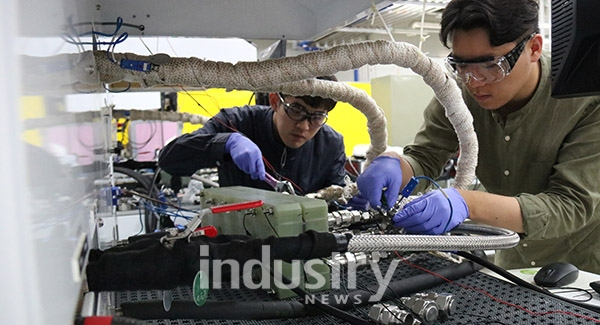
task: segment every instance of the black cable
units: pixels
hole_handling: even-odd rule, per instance
[[[581,294],[574,296],[573,296],[572,301],[582,302],[582,303],[590,301],[593,299],[593,294],[589,291],[593,291],[592,289],[588,290],[580,288],[574,287],[562,286],[564,287],[560,287],[561,291],[552,291],[553,294],[561,294],[573,292],[578,292]],[[583,295],[587,297],[584,299],[574,299],[574,297],[579,296]]]
[[[452,280],[456,280],[471,274],[481,269],[481,267],[475,263],[469,262],[464,262],[459,264],[454,264],[435,271],[432,273],[423,273],[407,278],[395,281],[389,283],[386,289],[383,293],[382,297],[406,296],[446,283],[447,279]],[[360,306],[369,304],[374,301],[369,301],[372,296],[372,292],[377,292],[377,287],[366,290],[357,289],[349,292],[347,302],[337,301],[332,297],[325,295],[323,299],[327,299],[332,306],[343,309],[352,307],[352,305],[356,305]]]
[[[198,306],[192,301],[182,301],[174,300],[169,311],[165,311],[162,301],[146,301],[124,302],[120,304],[120,311],[124,316],[146,320],[157,319],[164,319],[177,320],[181,319],[224,320],[251,320],[284,319],[310,316],[319,314],[315,310],[311,311],[307,310],[305,305],[298,301],[207,301],[203,306]]]
[[[131,177],[143,186],[143,187],[150,196],[150,197],[154,197],[158,198],[158,191],[157,187],[153,185],[153,180],[145,176],[138,172],[126,167],[114,166],[112,171],[124,174]]]
[[[305,297],[305,304],[310,310],[312,306],[324,313],[345,321],[349,322],[351,324],[362,325],[375,324],[374,322],[360,318],[338,308],[322,302],[320,299],[316,298],[313,300],[315,303],[311,305],[306,303],[306,298],[309,294],[303,289],[299,286],[293,286],[288,288],[293,292],[300,297]],[[278,274],[280,279],[288,283],[292,282],[282,274]],[[272,277],[275,278],[274,272],[270,267],[269,270]]]
[[[401,300],[401,296],[399,296],[396,291],[391,290],[394,294],[394,296],[385,296],[384,294],[382,298],[386,298],[390,301],[394,303],[396,306],[405,311],[409,313],[416,319],[422,321],[421,316],[414,312],[404,304]],[[372,290],[374,289],[367,286],[363,286],[359,284],[360,285],[358,285],[360,289],[369,291],[372,295],[377,293]],[[398,316],[390,310],[388,304],[382,304],[383,308],[391,312],[392,315],[394,315],[394,318],[398,319]],[[346,291],[346,295],[348,293],[347,289]]]
[[[488,260],[474,255],[468,252],[460,251],[454,253],[459,256],[464,257],[494,272],[508,280],[518,285],[535,291],[549,296],[578,306],[595,312],[600,312],[600,307],[586,304],[563,297],[555,294],[530,283],[518,277],[493,263],[489,262]]]
[[[123,325],[142,325],[146,324],[145,322],[140,320],[126,317],[114,316],[92,316],[88,317],[77,317],[74,322],[74,325],[97,324]],[[107,320],[110,320],[110,323],[107,323]]]
[[[147,177],[138,172],[126,167],[114,166],[112,171],[124,174],[131,177],[139,183],[145,189],[147,194],[151,197],[159,198],[159,192],[158,188],[154,184],[154,180]],[[153,211],[149,211],[146,207],[145,212],[145,218],[146,232],[149,233],[153,232],[156,230],[160,217]],[[153,201],[149,201],[150,204],[154,205]]]
[[[165,311],[162,302],[122,302],[120,308],[123,315],[141,319],[233,319],[243,320],[256,319],[276,319],[304,317],[324,313],[345,321],[351,324],[364,325],[374,324],[374,322],[360,318],[342,310],[325,304],[316,298],[315,303],[311,305],[296,301],[287,301],[259,302],[254,301],[242,302],[235,301],[217,302],[208,302],[200,307],[189,301],[174,301],[169,311]],[[305,297],[309,294],[297,286],[289,288],[300,297]],[[285,277],[281,276],[282,281],[290,282]],[[233,314],[231,310],[237,310]]]
[[[116,25],[120,24],[117,22],[82,22],[80,23],[72,24],[73,26],[88,25]],[[121,26],[131,27],[140,30],[140,31],[144,31],[145,27],[143,24],[139,25],[128,23],[120,23]]]

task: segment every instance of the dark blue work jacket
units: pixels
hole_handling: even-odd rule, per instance
[[[342,135],[327,125],[322,126],[313,138],[297,149],[287,148],[275,134],[273,123],[273,110],[268,106],[246,106],[223,109],[201,128],[191,133],[181,135],[166,145],[159,155],[159,166],[165,171],[176,176],[188,176],[202,168],[218,167],[219,181],[220,186],[231,186],[238,185],[273,190],[266,182],[254,180],[236,166],[225,149],[225,144],[230,134],[236,130],[251,139],[260,149],[263,155],[278,174],[287,178],[300,187],[301,191],[296,188],[297,194],[304,195],[335,184],[344,186],[345,166],[346,157]],[[267,165],[266,171],[275,175]]]

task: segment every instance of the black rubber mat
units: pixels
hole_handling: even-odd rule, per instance
[[[541,293],[506,282],[481,272],[475,272],[452,281],[440,280],[439,284],[425,288],[419,292],[449,293],[454,296],[456,311],[449,319],[436,321],[433,324],[549,324],[594,324],[600,322],[600,314],[590,310]],[[147,324],[183,325],[202,324],[230,324],[234,325],[251,324],[345,324],[351,323],[326,314],[293,318],[261,319],[244,320],[236,319],[241,310],[231,310],[231,319],[172,319],[146,319]],[[393,281],[408,279],[425,273],[455,266],[456,262],[428,253],[405,254],[406,257],[399,262],[394,273]],[[244,302],[283,302],[264,290],[236,289],[226,289],[227,283],[223,283],[223,289],[213,289],[209,291],[208,302],[235,302],[235,308],[244,308]],[[137,304],[147,302],[156,302],[154,308],[162,307],[162,291],[125,291],[115,293],[116,306]],[[364,290],[378,286],[378,282],[371,269],[367,267],[357,273],[356,288]],[[191,287],[179,287],[172,290],[173,304],[193,301]],[[346,308],[346,313],[368,320],[369,305]],[[318,292],[317,296],[324,294],[343,296],[349,291],[343,289]],[[385,260],[378,264],[384,276],[392,260]],[[386,303],[399,304],[399,296],[381,300]],[[299,298],[290,298],[282,301],[299,302]]]

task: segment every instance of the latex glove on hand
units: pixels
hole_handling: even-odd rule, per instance
[[[429,192],[405,205],[403,209],[397,213],[392,219],[394,226],[403,228],[407,233],[433,235],[439,235],[453,229],[469,217],[469,213],[468,206],[459,192],[454,188],[443,189],[448,198],[443,194],[441,190],[436,190]]]
[[[388,209],[392,208],[398,199],[398,197],[402,183],[402,171],[399,159],[387,156],[380,156],[375,158],[362,174],[358,176],[356,183],[362,196],[367,199],[371,207]],[[387,203],[382,205],[382,192]]]
[[[226,142],[225,149],[231,156],[233,161],[241,170],[250,175],[253,180],[265,180],[265,167],[262,158],[262,153],[255,143],[240,133],[232,133]]]

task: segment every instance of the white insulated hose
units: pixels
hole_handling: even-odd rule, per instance
[[[367,152],[367,164],[387,148],[387,136],[384,113],[369,96],[361,90],[341,83],[319,80],[303,80],[358,68],[365,65],[392,64],[407,68],[422,76],[424,81],[433,89],[436,97],[445,108],[446,114],[454,128],[458,138],[460,154],[454,187],[465,189],[471,184],[475,177],[475,169],[477,161],[478,145],[472,122],[472,118],[462,98],[460,90],[455,81],[445,74],[442,67],[423,54],[416,46],[408,43],[379,40],[334,47],[327,50],[305,53],[297,56],[280,58],[257,62],[239,62],[235,64],[223,62],[207,61],[196,58],[172,58],[165,63],[155,66],[148,72],[120,68],[118,64],[110,60],[106,52],[102,51],[94,52],[95,65],[101,82],[110,83],[122,81],[137,82],[146,87],[169,85],[177,85],[208,88],[212,87],[256,91],[280,91],[295,95],[309,95],[325,97],[349,103],[364,113],[368,121],[368,129],[371,140],[371,146]],[[137,60],[151,62],[151,57],[128,53],[115,53],[111,55],[117,63],[122,59]]]

